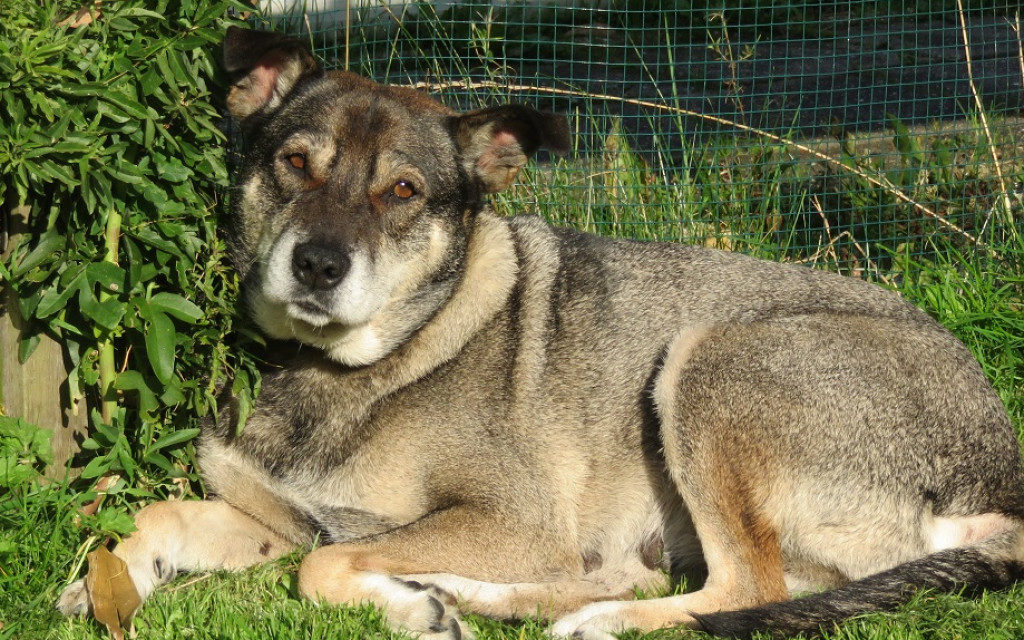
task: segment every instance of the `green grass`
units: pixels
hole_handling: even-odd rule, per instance
[[[294,575],[301,556],[297,554],[272,564],[241,573],[182,577],[157,592],[141,609],[136,621],[140,638],[228,638],[233,639],[402,637],[383,626],[380,614],[371,608],[318,607],[295,597]],[[938,318],[968,345],[983,365],[1009,409],[1019,430],[1024,422],[1024,242],[994,245],[997,258],[980,251],[962,252],[946,247],[933,247],[933,259],[895,257],[886,279],[905,295]],[[81,532],[74,523],[71,492],[66,486],[56,483],[0,499],[0,639],[106,639],[106,631],[93,621],[63,620],[52,607],[56,598],[84,553]],[[830,638],[847,640],[898,639],[904,640],[1014,639],[1024,637],[1024,583],[1006,591],[988,593],[974,600],[952,595],[923,593],[895,614],[866,616],[844,623]],[[535,622],[510,625],[473,617],[469,618],[483,640],[541,640],[544,626]],[[649,637],[679,636],[679,632],[659,632]]]
[[[508,213],[534,211],[557,223],[605,235],[688,242],[816,265],[857,275],[867,273],[880,278],[893,268],[892,251],[923,257],[937,257],[947,245],[974,251],[970,238],[981,235],[987,240],[1011,237],[1014,225],[1021,234],[1024,202],[1013,186],[1024,173],[1024,156],[1017,152],[1024,132],[1019,121],[1001,120],[993,126],[995,151],[1000,154],[1015,221],[1007,220],[984,132],[977,122],[964,121],[954,126],[909,130],[894,120],[898,132],[882,138],[876,134],[833,140],[800,140],[801,145],[840,161],[830,164],[797,148],[754,136],[721,136],[708,142],[673,141],[676,157],[635,153],[614,124],[599,143],[603,152],[529,169],[521,183],[498,198],[498,210]],[[578,133],[589,116],[575,116],[569,120]],[[934,218],[897,196],[897,192],[935,214]],[[989,235],[998,226],[1004,234]],[[873,185],[864,175],[883,183]]]

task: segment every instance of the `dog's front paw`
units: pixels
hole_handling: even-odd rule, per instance
[[[550,628],[548,633],[555,638],[571,638],[575,640],[615,640],[617,634],[627,630],[630,626],[621,611],[621,603],[613,601],[590,604],[575,612],[559,619]]]
[[[427,640],[473,640],[474,634],[462,619],[454,605],[454,600],[450,595],[431,585],[391,578],[392,586],[384,612],[390,623],[415,637]]]
[[[84,578],[69,584],[62,592],[57,602],[56,607],[62,614],[69,617],[76,616],[83,616],[89,613],[90,601]]]

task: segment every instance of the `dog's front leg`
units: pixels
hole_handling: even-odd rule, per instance
[[[152,504],[142,509],[135,517],[137,531],[116,546],[113,553],[127,564],[130,576],[140,597],[144,599],[158,586],[169,581],[180,571],[200,571],[220,569],[237,570],[275,559],[295,548],[294,544],[247,515],[221,500],[167,501]],[[83,578],[66,586],[56,606],[65,616],[87,614],[90,604]]]
[[[445,573],[491,578],[499,576],[535,575],[573,570],[578,559],[558,552],[558,542],[538,539],[524,527],[501,521],[495,516],[466,507],[454,507],[430,515],[412,524],[365,541],[327,545],[316,549],[305,558],[300,568],[298,582],[300,592],[307,598],[333,604],[372,603],[382,608],[391,626],[418,637],[449,640],[471,637],[471,632],[458,615],[451,595],[431,585],[398,577],[403,575]]]

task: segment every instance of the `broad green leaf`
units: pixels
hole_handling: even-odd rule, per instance
[[[182,165],[180,161],[176,159],[172,160],[162,160],[158,159],[155,164],[160,176],[168,181],[178,183],[183,182],[192,176],[190,171]]]
[[[127,286],[130,291],[142,282],[141,273],[141,269],[142,265],[145,261],[136,243],[131,238],[125,237],[122,240],[122,244],[128,255],[128,276],[129,280]]]
[[[121,468],[128,474],[129,478],[133,478],[136,475],[138,464],[131,458],[129,450],[120,441],[114,450]]]
[[[94,424],[93,426],[97,434],[101,436],[109,446],[115,444],[120,437],[120,433],[116,427],[103,421],[101,416],[94,416]]]
[[[240,369],[235,372],[235,376],[232,385],[232,393],[234,397],[237,414],[237,419],[235,427],[235,436],[241,435],[242,432],[254,407],[254,401],[253,392],[259,392],[261,382],[258,377],[254,386],[252,382],[248,371]]]
[[[102,261],[89,264],[86,271],[88,281],[94,284],[98,284],[102,287],[116,291],[121,290],[124,286],[125,274],[125,270],[110,262]]]
[[[87,479],[94,478],[104,474],[111,466],[109,458],[106,456],[100,456],[92,459],[86,466],[81,475],[82,478]]]
[[[127,123],[134,117],[111,104],[101,102],[97,106],[96,110],[97,114],[103,115],[109,118],[118,124],[123,124]]]
[[[96,518],[99,528],[103,531],[121,535],[125,535],[134,532],[136,529],[133,518],[128,514],[119,510],[109,508],[105,508],[96,513]]]
[[[109,91],[102,96],[102,99],[115,106],[122,111],[130,116],[140,120],[152,117],[147,108],[141,104],[135,99],[117,91]]]
[[[117,16],[134,17],[140,17],[151,18],[162,21],[166,20],[165,16],[160,13],[139,7],[128,7],[118,12]]]
[[[109,89],[102,83],[94,82],[92,83],[71,83],[59,85],[53,88],[59,93],[79,97],[83,97],[87,96],[94,97],[99,97],[104,95]]]
[[[149,451],[154,452],[186,442],[198,436],[201,431],[199,428],[189,428],[173,432],[158,439],[149,447]]]
[[[37,165],[39,173],[45,175],[53,180],[57,180],[70,187],[75,188],[78,186],[78,181],[67,167],[61,166],[50,160],[43,160]]]
[[[158,309],[160,309],[181,320],[195,323],[203,317],[203,311],[198,306],[182,297],[181,295],[167,292],[161,292],[152,296],[149,300],[150,305]]]
[[[178,85],[184,87],[191,86],[193,81],[194,75],[190,74],[182,62],[182,58],[184,53],[176,51],[169,51],[167,57],[167,61],[173,73]]]
[[[141,227],[133,233],[134,237],[146,244],[171,254],[179,258],[184,259],[185,257],[181,252],[177,245],[159,235],[149,227]]]
[[[175,349],[175,332],[173,323],[167,315],[158,310],[153,310],[151,314],[150,328],[145,337],[146,351],[150,365],[158,379],[165,384],[171,380],[174,374]]]
[[[163,205],[168,201],[168,197],[166,191],[158,186],[151,182],[147,181],[141,189],[142,195],[148,200],[154,204],[159,206]]]
[[[188,401],[180,387],[180,381],[177,379],[172,379],[165,388],[164,393],[160,395],[160,400],[163,405],[170,407],[175,407]]]
[[[139,408],[145,412],[154,412],[159,408],[159,404],[154,393],[145,381],[144,377],[140,372],[133,370],[127,370],[118,374],[114,382],[114,387],[119,390],[126,391],[130,390],[135,391],[139,394]]]
[[[145,461],[148,463],[158,467],[168,474],[170,476],[174,477],[174,472],[177,471],[180,475],[180,470],[177,470],[169,460],[162,454],[158,452],[153,452],[145,455]]]
[[[19,362],[24,364],[39,345],[41,338],[39,334],[33,334],[23,338],[19,342]]]
[[[115,163],[104,165],[104,170],[113,178],[118,181],[130,184],[139,184],[143,183],[143,177],[137,174],[133,166],[125,163],[119,165]]]
[[[21,276],[30,270],[38,266],[64,247],[65,242],[64,238],[53,229],[49,229],[39,237],[39,240],[36,245],[25,258],[20,261],[14,268],[12,274],[15,277]]]
[[[126,305],[121,301],[115,298],[111,298],[101,302],[90,295],[81,294],[79,298],[81,309],[84,315],[94,321],[109,332],[117,327],[126,311]],[[87,290],[83,287],[81,293]]]
[[[144,95],[161,95],[167,98],[163,91],[163,83],[162,79],[155,69],[151,69],[146,73],[141,75],[139,79],[139,85],[141,90]]]
[[[138,29],[138,25],[130,20],[120,16],[115,16],[106,20],[106,24],[112,29],[124,31],[133,31]]]
[[[74,281],[66,287],[60,288],[56,286],[52,288],[43,294],[35,311],[36,318],[45,318],[62,309],[66,306],[67,302],[75,293],[79,291],[84,280],[84,273],[76,277]]]
[[[95,439],[90,437],[85,439],[81,442],[80,447],[85,450],[92,451],[100,449],[101,445]]]
[[[168,56],[174,54],[165,50],[159,53],[155,59],[157,67],[163,78],[166,85],[170,87],[177,87],[178,83],[169,64]]]

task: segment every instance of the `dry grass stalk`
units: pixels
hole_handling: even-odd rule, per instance
[[[974,80],[973,67],[965,16],[962,0],[957,0],[958,15],[963,43],[968,79],[974,101],[978,110],[979,117],[993,162],[1000,187],[1002,203],[1007,220],[1011,223],[1008,227],[1011,233],[1015,233],[1012,222],[1012,211],[1010,198],[1003,172],[1001,163],[988,122],[986,113]],[[982,225],[981,232],[983,233],[991,218],[991,211]]]
[[[1024,42],[1022,42],[1022,34],[1020,12],[1015,12],[1015,21],[1013,27],[1016,37],[1018,48],[1018,59],[1021,73],[1022,85],[1022,99],[1024,99]]]
[[[406,85],[412,88],[429,91],[441,91],[449,89],[475,90],[480,89],[498,89],[514,92],[533,92],[574,97],[615,101],[701,119],[736,128],[776,142],[821,160],[846,172],[852,173],[873,185],[882,189],[975,245],[983,245],[977,237],[947,219],[939,213],[916,201],[886,179],[872,176],[835,158],[809,147],[762,129],[727,119],[682,108],[619,96],[540,86],[507,84],[491,81],[471,81],[460,80],[440,82],[417,82]]]
[[[812,196],[811,203],[821,219],[825,235],[828,240],[824,247],[820,246],[815,253],[805,258],[793,261],[800,264],[817,265],[822,258],[831,258],[834,264],[838,265],[840,260],[836,247],[839,242],[846,239],[848,244],[854,248],[874,274],[877,279],[890,286],[894,286],[890,278],[884,275],[877,263],[872,260],[860,242],[848,231],[844,231],[835,236],[832,235],[831,226],[817,196]],[[853,273],[859,277],[862,269],[858,266],[853,269]]]

